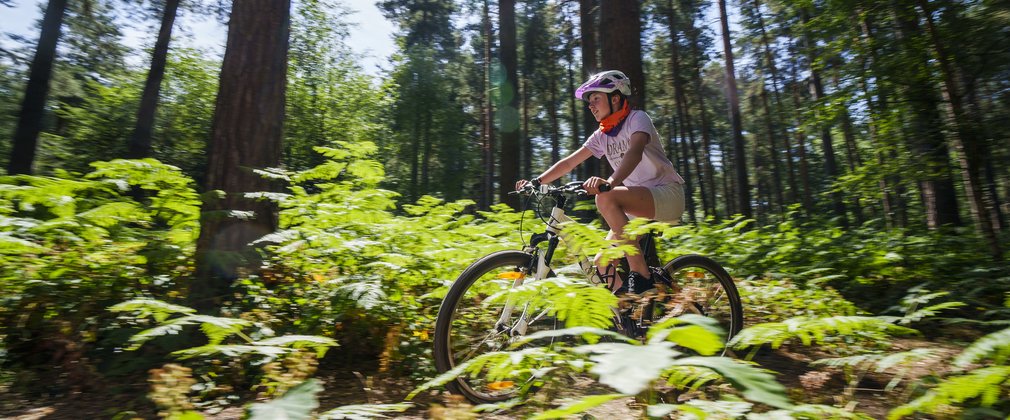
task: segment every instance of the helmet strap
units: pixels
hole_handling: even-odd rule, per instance
[[[608,92],[607,95],[607,100],[609,109],[611,113],[615,113],[614,106],[612,100],[612,96],[619,95],[620,101],[618,104],[618,109],[623,108],[624,103],[627,99],[623,95],[613,92]]]

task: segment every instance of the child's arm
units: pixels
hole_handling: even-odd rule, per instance
[[[649,134],[639,131],[632,134],[629,144],[629,148],[624,157],[620,165],[606,182],[614,186],[618,186],[623,185],[623,181],[628,177],[642,160],[645,147],[649,141]]]

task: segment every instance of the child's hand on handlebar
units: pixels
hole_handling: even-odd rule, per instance
[[[608,181],[602,178],[593,176],[586,180],[583,184],[583,189],[585,189],[588,194],[593,195],[608,191],[612,188]]]

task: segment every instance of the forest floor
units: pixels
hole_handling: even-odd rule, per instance
[[[932,356],[900,371],[877,372],[871,369],[862,372],[810,364],[813,360],[828,357],[816,348],[785,345],[775,350],[763,350],[753,357],[753,361],[774,372],[778,380],[788,389],[789,395],[796,402],[831,405],[848,408],[875,418],[884,418],[890,409],[908,400],[911,391],[922,378],[945,373],[949,368],[949,361],[961,348],[950,343],[956,336],[939,338],[903,338],[892,341],[892,351],[902,351],[921,348],[933,349]],[[145,398],[146,384],[141,380],[133,385],[115,387],[117,392],[95,389],[56,395],[27,396],[0,388],[0,418],[21,420],[114,418],[125,419],[138,418],[157,419],[156,409]],[[320,371],[317,377],[324,382],[325,390],[319,395],[320,403],[319,412],[350,404],[400,403],[414,385],[406,380],[362,375],[343,370],[341,374],[330,374]],[[459,399],[438,391],[420,393],[412,402],[415,408],[389,417],[408,419],[449,418],[467,418],[469,406]],[[535,403],[517,407],[504,412],[482,414],[479,418],[500,419],[525,418],[556,406],[565,399],[594,394],[605,394],[613,391],[588,378],[571,378],[565,390],[552,398],[552,403]],[[644,405],[633,398],[623,398],[611,401],[588,411],[589,418],[608,419],[643,418]],[[231,407],[220,411],[204,413],[206,418],[216,420],[242,419],[243,411],[240,407]],[[670,403],[682,402],[691,398],[706,398],[699,393],[660,392],[660,396]],[[902,379],[895,387],[889,388],[889,383],[900,374]]]

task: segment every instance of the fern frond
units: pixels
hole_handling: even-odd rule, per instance
[[[326,337],[310,335],[285,335],[287,336],[274,337],[252,343],[254,345],[290,347],[294,349],[309,348],[313,348],[316,352],[317,356],[321,358],[329,348],[339,346],[338,342],[330,338]]]
[[[638,253],[633,245],[622,244],[620,241],[606,240],[606,233],[589,225],[585,225],[574,222],[567,222],[562,224],[562,230],[560,234],[571,251],[578,255],[591,256],[600,253],[604,264],[624,256]]]
[[[196,312],[196,310],[188,307],[172,304],[154,299],[133,299],[113,306],[107,309],[112,312],[129,312],[133,311],[137,312],[136,317],[140,318],[153,317],[158,322],[162,322],[169,316],[173,314],[187,314]]]
[[[711,318],[693,314],[686,314],[679,317],[668,319],[650,327],[647,336],[649,341],[671,341],[683,347],[688,348],[702,355],[708,356],[714,354],[723,348],[725,335],[717,321]]]
[[[675,412],[680,412],[686,414],[681,418],[694,419],[705,419],[711,417],[719,419],[734,419],[741,418],[751,410],[753,405],[749,403],[741,401],[734,401],[720,400],[714,401],[695,399],[682,404],[660,404],[652,405],[647,408],[647,412],[650,418],[665,418]]]
[[[325,412],[319,415],[318,419],[323,420],[336,420],[340,419],[357,420],[364,420],[380,418],[389,418],[384,414],[394,412],[402,412],[412,407],[414,404],[406,403],[396,403],[394,404],[367,404],[342,406]]]
[[[629,343],[637,343],[637,341],[617,332],[599,328],[581,326],[583,327],[575,327],[556,330],[551,330],[539,331],[535,333],[524,336],[511,345],[512,348],[519,347],[533,341],[549,338],[554,338],[570,336],[574,337],[578,336],[583,337],[588,335],[603,336],[607,336],[611,338]]]
[[[667,384],[679,390],[683,390],[694,391],[707,384],[721,379],[720,375],[709,369],[691,366],[675,366],[662,374],[661,377],[667,378]]]
[[[298,351],[291,348],[275,346],[255,345],[215,345],[210,344],[176,351],[170,354],[180,359],[187,359],[195,357],[207,357],[221,355],[228,357],[237,357],[247,355],[256,355],[265,356],[268,360],[272,360],[284,355]]]
[[[545,411],[531,418],[537,420],[558,419],[567,417],[576,414],[581,413],[615,399],[625,397],[627,397],[623,394],[606,394],[602,395],[594,395],[586,396],[573,402],[568,403],[556,409]]]
[[[564,321],[566,327],[586,326],[591,327],[606,328],[613,325],[613,313],[610,308],[616,306],[618,300],[608,289],[579,282],[570,284],[566,287],[553,288],[548,298],[553,304],[553,311],[559,319]]]
[[[764,369],[760,369],[740,361],[722,357],[687,357],[673,362],[672,366],[692,366],[710,369],[720,375],[743,394],[748,400],[759,402],[777,408],[789,408],[793,406],[786,393],[786,388],[777,381],[774,376]]]
[[[999,401],[1005,387],[1010,379],[1010,366],[993,366],[975,370],[965,374],[947,378],[924,395],[891,411],[888,415],[888,419],[897,419],[917,413],[931,413],[940,406],[960,404],[970,400],[978,399],[978,406],[989,407]]]
[[[902,317],[900,323],[903,324],[907,324],[920,321],[925,318],[932,317],[944,310],[962,307],[967,305],[963,302],[952,301],[954,302],[945,302],[916,310]]]
[[[787,410],[776,410],[763,413],[752,413],[747,415],[747,420],[775,420],[787,418],[797,419],[812,420],[830,419],[833,420],[872,420],[873,417],[860,413],[847,411],[844,409],[825,405],[806,404],[799,405]]]
[[[50,249],[30,241],[12,236],[8,232],[0,233],[0,254],[11,255],[16,255],[37,254],[46,252]]]
[[[359,308],[366,310],[370,310],[386,303],[386,294],[383,290],[381,284],[377,281],[372,281],[356,279],[341,286],[336,290],[351,299]]]
[[[736,349],[742,349],[754,346],[768,344],[775,348],[792,339],[797,339],[808,346],[814,343],[823,343],[827,336],[851,336],[855,335],[877,337],[886,334],[912,334],[917,332],[912,329],[893,325],[891,317],[837,316],[825,318],[815,318],[797,317],[781,322],[763,323],[744,329],[730,342],[730,346]]]
[[[1010,327],[1002,330],[989,334],[977,340],[966,348],[954,361],[954,365],[958,367],[963,368],[977,361],[985,359],[991,359],[997,364],[1002,364],[1006,362],[1008,356],[1010,356]]]

